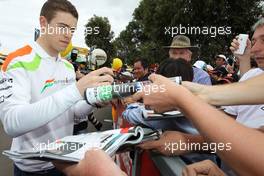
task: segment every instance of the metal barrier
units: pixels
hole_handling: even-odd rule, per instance
[[[182,170],[186,165],[185,163],[180,157],[176,156],[172,156],[170,157],[162,155],[157,153],[151,152],[150,155],[151,159],[154,163],[156,167],[159,171],[161,175],[162,176],[182,176]],[[141,164],[140,155],[141,157],[142,150],[135,150],[133,163],[132,168],[132,176],[140,176]]]
[[[163,176],[181,176],[182,174],[182,170],[186,165],[181,159],[181,158],[177,156],[169,157],[154,153],[151,153],[151,157],[154,162],[156,166],[159,170],[162,175]]]

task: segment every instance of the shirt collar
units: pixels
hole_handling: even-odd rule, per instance
[[[41,58],[45,58],[50,59],[56,61],[61,59],[61,57],[59,53],[57,57],[53,57],[48,54],[37,42],[34,42],[33,45],[33,47],[35,51]]]

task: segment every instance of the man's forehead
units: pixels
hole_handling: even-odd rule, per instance
[[[134,65],[141,66],[142,65],[141,61],[136,61],[134,64]]]
[[[54,18],[51,20],[54,21],[56,23],[60,24],[64,24],[70,27],[76,27],[77,23],[77,19],[69,13],[60,11],[58,11],[57,13],[56,11]]]
[[[220,57],[216,57],[215,60],[226,60],[224,58]]]

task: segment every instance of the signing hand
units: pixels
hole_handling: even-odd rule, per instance
[[[84,91],[89,87],[93,87],[105,85],[111,84],[114,80],[112,76],[113,76],[113,72],[112,69],[104,67],[97,70],[93,71],[86,75],[81,78],[77,83],[77,87],[79,91],[82,96],[84,95]]]

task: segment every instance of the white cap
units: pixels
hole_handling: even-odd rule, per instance
[[[201,60],[197,60],[194,64],[194,66],[198,68],[203,69],[205,68],[207,64],[203,61]]]
[[[221,54],[219,55],[217,55],[217,57],[222,58],[226,61],[227,59],[225,55]]]

